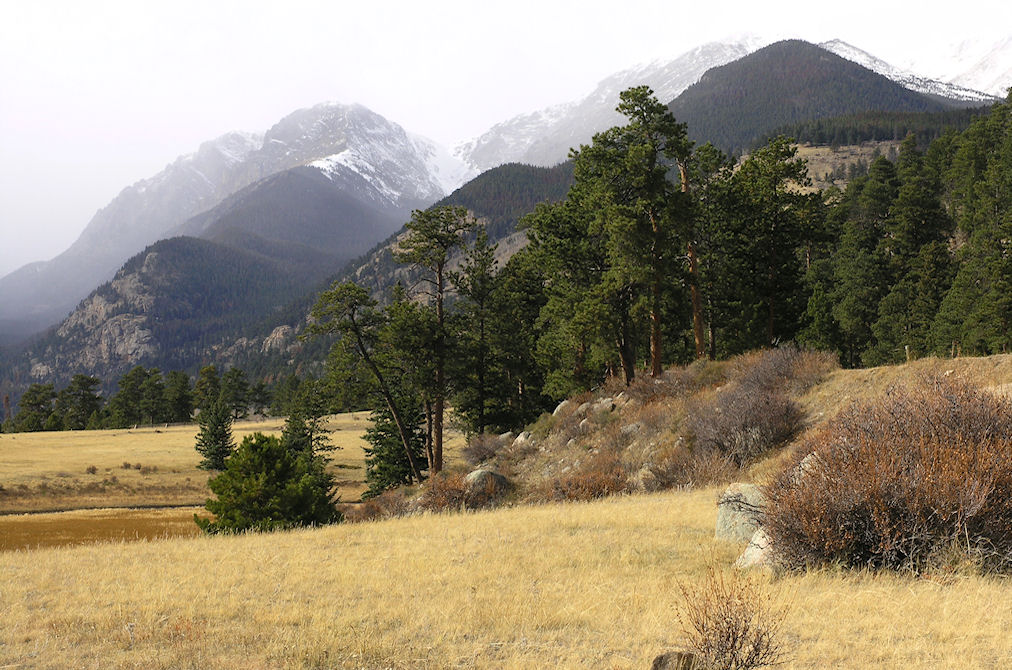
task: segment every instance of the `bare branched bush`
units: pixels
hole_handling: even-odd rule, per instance
[[[716,451],[695,454],[683,446],[663,451],[651,469],[657,481],[658,488],[663,489],[679,487],[699,487],[722,483],[729,483],[740,477],[740,470],[732,459]]]
[[[812,452],[801,464],[781,474],[766,487],[768,503],[764,525],[780,561],[792,567],[829,563],[866,567],[905,569],[917,572],[933,569],[939,556],[951,556],[952,547],[960,547],[965,558],[984,569],[1005,572],[1012,570],[1012,401],[949,379],[934,378],[909,389],[893,390],[877,402],[852,406],[806,441],[804,453]]]
[[[717,569],[712,563],[708,566],[705,578],[699,585],[679,584],[684,603],[678,614],[687,649],[695,656],[697,664],[708,670],[745,670],[772,666],[781,663],[784,654],[781,632],[789,607],[777,603],[761,581],[761,576],[756,573],[727,572]]]
[[[402,490],[394,489],[382,492],[378,495],[365,499],[359,504],[342,506],[341,510],[344,515],[345,522],[361,522],[389,518],[406,515],[410,509],[409,501]]]
[[[505,442],[496,435],[482,434],[473,435],[468,439],[467,444],[462,451],[462,455],[467,463],[472,466],[476,466],[494,458]]]
[[[425,482],[419,502],[421,508],[430,511],[458,511],[464,508],[467,487],[462,473],[445,471],[431,477]]]
[[[726,388],[707,401],[695,403],[689,408],[686,428],[699,454],[714,452],[730,459],[739,467],[747,464],[791,440],[800,430],[802,423],[802,413],[798,405],[779,390],[738,384],[732,388]]]

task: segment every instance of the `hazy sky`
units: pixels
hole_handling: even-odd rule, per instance
[[[944,67],[938,56],[963,40],[993,41],[1012,32],[1012,10],[1006,0],[967,0],[941,13],[907,3],[860,0],[843,3],[756,1],[623,0],[619,2],[552,0],[413,0],[289,0],[273,2],[209,0],[84,1],[0,0],[0,276],[29,261],[51,258],[69,246],[94,214],[125,186],[156,173],[181,154],[193,152],[200,143],[231,130],[263,131],[291,111],[323,101],[360,102],[408,129],[449,145],[467,139],[518,113],[581,97],[609,74],[643,61],[674,57],[702,43],[743,33],[821,41],[838,37],[897,65],[918,64],[917,72],[930,75]]]

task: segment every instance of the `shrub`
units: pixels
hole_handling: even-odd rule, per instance
[[[459,511],[464,507],[466,488],[463,474],[456,472],[448,472],[444,471],[429,478],[424,485],[418,505],[423,509],[431,511]]]
[[[711,564],[702,583],[698,585],[680,584],[683,605],[678,615],[689,652],[693,654],[701,667],[716,670],[745,670],[780,664],[783,651],[780,633],[789,607],[776,604],[756,573],[726,573],[717,569]]]
[[[91,465],[86,468],[86,473],[89,474],[93,474],[91,475],[97,474],[98,470],[97,466]]]
[[[765,488],[769,503],[763,525],[781,562],[794,567],[824,563],[922,571],[932,568],[941,555],[949,562],[953,546],[961,547],[966,557],[985,569],[1007,572],[1012,566],[1012,402],[954,380],[935,377],[908,389],[893,389],[879,402],[852,406],[804,444],[811,453],[800,465],[779,475]]]
[[[657,489],[705,486],[720,483],[728,483],[739,477],[739,469],[730,458],[716,451],[701,453],[694,453],[684,447],[674,447],[663,451],[654,465],[650,468],[656,479]]]
[[[555,500],[589,500],[603,497],[625,491],[627,487],[627,474],[622,466],[619,454],[614,451],[609,450],[593,454],[583,461],[579,467],[571,470],[548,484],[548,498]]]
[[[346,522],[360,522],[390,518],[407,514],[410,508],[409,501],[402,490],[387,490],[380,494],[363,500],[360,504],[345,506],[344,517]]]
[[[733,382],[691,404],[689,408],[686,428],[696,450],[702,453],[716,451],[740,467],[749,463],[791,440],[800,431],[803,416],[800,408],[788,395],[789,390],[797,393],[795,373],[800,368],[806,369],[806,379],[801,382],[802,386],[814,384],[818,379],[810,370],[820,367],[811,363],[818,356],[801,352],[791,346],[744,355],[735,360]]]
[[[472,435],[468,440],[467,444],[462,451],[462,455],[469,465],[476,466],[494,458],[498,451],[502,445],[502,441],[497,435],[483,434]]]
[[[740,385],[720,392],[710,402],[698,403],[690,407],[686,427],[693,440],[694,448],[702,454],[714,451],[741,467],[792,439],[800,429],[802,416],[801,409],[780,390]]]

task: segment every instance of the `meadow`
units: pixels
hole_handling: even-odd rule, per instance
[[[209,472],[196,468],[201,456],[193,449],[198,426],[191,424],[112,430],[0,434],[0,551],[12,549],[197,534],[193,513],[204,513],[203,504],[210,495],[207,485]],[[368,411],[331,416],[326,423],[334,447],[331,468],[338,482],[338,495],[344,503],[356,503],[366,489],[363,434],[368,423]],[[232,430],[237,442],[254,431],[280,436],[284,419],[237,421]],[[446,446],[451,459],[464,444],[460,434],[450,433]]]
[[[0,553],[0,606],[6,613],[0,639],[0,667],[48,668],[647,668],[654,656],[681,643],[676,613],[682,602],[678,584],[702,580],[710,563],[727,570],[741,547],[712,539],[717,488],[611,498],[595,502],[508,508],[479,513],[427,515],[266,535],[180,538]],[[1012,660],[1012,585],[1007,580],[955,574],[923,579],[884,574],[821,571],[798,575],[760,574],[775,601],[789,606],[784,626],[788,668],[902,668],[1007,667]]]
[[[263,535],[197,536],[191,515],[207,490],[188,492],[185,480],[206,482],[192,447],[195,426],[127,431],[0,436],[0,482],[8,490],[28,487],[24,500],[43,506],[93,502],[84,496],[46,497],[57,480],[88,482],[86,468],[98,465],[97,478],[118,474],[126,484],[98,501],[120,506],[166,488],[172,508],[78,510],[0,517],[1,537],[13,539],[18,531],[36,539],[0,553],[0,668],[360,668],[648,668],[654,656],[685,643],[678,616],[685,603],[682,589],[703,586],[712,570],[729,576],[742,546],[713,538],[720,486],[611,497],[595,501],[510,506],[481,512],[433,513]],[[784,668],[1000,668],[1012,666],[1012,580],[979,573],[966,564],[952,564],[920,576],[829,568],[797,573],[752,572],[775,606],[783,608]],[[1012,355],[985,359],[927,360],[901,367],[832,372],[800,399],[811,421],[832,414],[846,399],[874,395],[925,374],[957,374],[1004,393],[1012,380]],[[342,499],[351,501],[363,490],[361,436],[366,424],[363,414],[334,417],[335,472],[343,480]],[[236,432],[279,432],[282,422],[240,423]],[[776,455],[750,471],[757,478],[775,467]],[[462,439],[453,437],[450,462],[459,462]],[[80,546],[74,527],[91,528],[88,543]]]

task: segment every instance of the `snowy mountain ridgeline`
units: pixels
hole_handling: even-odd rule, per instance
[[[701,77],[709,69],[732,62],[749,54],[772,41],[754,36],[746,36],[731,41],[709,43],[695,48],[671,60],[660,60],[621,71],[601,81],[595,89],[581,100],[561,104],[519,116],[497,124],[479,137],[460,144],[454,148],[454,154],[473,168],[483,171],[502,164],[514,162],[548,167],[566,160],[570,149],[589,142],[593,134],[622,122],[622,116],[614,110],[619,101],[619,93],[629,87],[646,84],[652,88],[660,101],[669,102]]]
[[[662,60],[622,71],[603,80],[596,89],[581,100],[556,105],[515,117],[499,123],[477,138],[461,143],[454,148],[454,154],[475,169],[484,170],[509,162],[517,162],[550,167],[566,159],[570,149],[589,142],[594,134],[622,121],[615,109],[619,92],[631,86],[648,84],[662,102],[670,102],[701,77],[709,69],[730,63],[770,44],[775,40],[752,35],[711,43],[693,49],[672,60]],[[984,51],[977,45],[962,45],[953,62],[963,64],[937,78],[929,78],[895,66],[841,40],[833,40],[820,44],[822,48],[861,65],[913,91],[943,98],[970,106],[992,102],[998,97],[1004,98],[1012,81],[1012,37]]]
[[[822,48],[848,60],[859,64],[913,91],[958,101],[963,101],[969,104],[985,104],[996,100],[988,87],[980,89],[971,88],[955,83],[926,78],[892,65],[862,50],[839,39],[818,44]]]
[[[186,222],[221,203],[227,197],[269,176],[307,164],[341,185],[354,184],[358,200],[366,199],[392,210],[406,210],[431,204],[474,175],[468,168],[435,143],[415,135],[362,106],[327,103],[293,112],[263,134],[230,133],[202,145],[196,152],[179,158],[158,174],[125,188],[112,202],[96,214],[74,245],[53,260],[28,265],[0,279],[0,292],[6,297],[0,306],[0,336],[24,336],[58,322],[94,287],[110,279],[123,262],[155,241],[182,232],[201,235],[201,226]],[[211,223],[210,217],[203,217],[204,226]]]
[[[982,44],[978,41],[964,43],[956,47],[953,62],[958,70],[947,79],[956,84],[985,91],[1002,98],[1006,97],[1012,84],[1012,36],[990,45]]]

